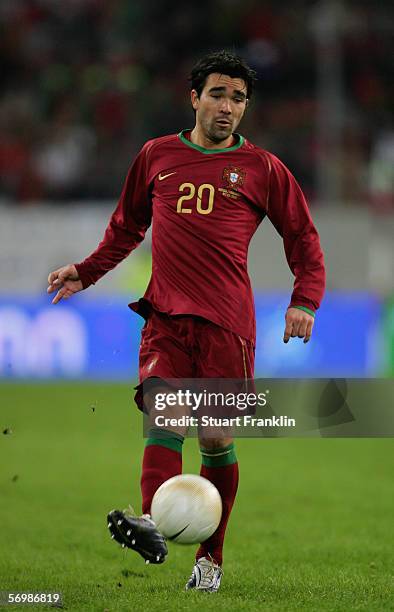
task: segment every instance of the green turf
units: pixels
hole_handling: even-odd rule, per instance
[[[107,510],[132,503],[140,511],[139,475],[143,444],[139,414],[132,404],[132,393],[126,385],[23,385],[3,384],[0,388],[0,427],[13,429],[11,435],[0,435],[0,590],[62,591],[66,610],[134,611],[221,610],[314,611],[393,610],[394,511],[394,443],[393,439],[367,440],[294,439],[238,440],[237,452],[240,463],[240,489],[229,527],[225,550],[224,577],[220,593],[216,595],[182,591],[192,568],[194,548],[171,545],[168,561],[162,566],[145,566],[140,556],[122,550],[109,539],[105,518]],[[195,472],[200,468],[196,440],[185,441],[184,471]]]

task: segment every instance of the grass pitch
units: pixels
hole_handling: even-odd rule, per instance
[[[220,610],[315,611],[394,610],[394,511],[394,441],[390,439],[343,440],[321,439],[238,440],[236,445],[240,468],[240,488],[228,529],[222,587],[217,595],[182,591],[192,568],[195,548],[169,544],[169,558],[163,566],[146,566],[140,556],[120,548],[110,540],[106,526],[106,512],[114,507],[125,507],[129,502],[140,512],[139,476],[143,445],[140,416],[133,404],[131,387],[111,384],[0,385],[0,431],[11,430],[0,435],[0,590],[62,592],[65,610],[135,611]],[[184,472],[198,472],[200,464],[196,440],[186,440],[184,447]]]

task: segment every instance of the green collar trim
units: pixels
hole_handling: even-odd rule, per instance
[[[232,134],[237,137],[238,137],[239,141],[235,144],[233,146],[221,149],[209,149],[205,148],[193,143],[184,136],[184,133],[190,129],[184,129],[177,135],[183,143],[192,148],[195,149],[204,154],[210,154],[230,152],[235,150],[239,148],[243,145],[245,140],[243,136],[237,133]]]

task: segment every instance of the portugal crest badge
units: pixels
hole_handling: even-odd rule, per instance
[[[223,171],[223,180],[226,181],[226,187],[230,189],[234,189],[236,190],[243,185],[246,175],[245,171],[237,167],[226,167]]]

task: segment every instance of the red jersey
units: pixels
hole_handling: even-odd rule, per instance
[[[290,305],[302,307],[314,311],[318,308],[324,292],[325,276],[323,257],[317,232],[312,222],[304,196],[294,177],[278,158],[235,134],[236,144],[224,149],[205,149],[191,142],[184,132],[150,140],[143,147],[129,170],[118,205],[111,218],[102,241],[91,255],[76,266],[84,288],[94,283],[128,255],[142,240],[152,221],[152,275],[144,297],[156,310],[172,315],[185,314],[201,316],[254,342],[255,338],[255,321],[253,295],[247,269],[247,256],[250,240],[266,215],[283,238],[286,257],[295,279]],[[141,310],[137,303],[131,306],[136,310]]]

